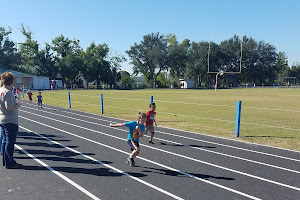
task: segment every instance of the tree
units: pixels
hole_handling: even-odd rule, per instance
[[[212,42],[210,44],[210,51],[209,58],[210,56],[209,63],[210,69],[208,69],[208,61],[209,43],[207,42],[201,41],[203,42],[195,43],[197,42],[192,42],[188,56],[187,65],[187,76],[197,81],[198,81],[199,86],[202,86],[199,84],[204,83],[209,84],[211,79],[212,79],[216,78],[214,74],[208,74],[208,70],[212,72],[218,71],[219,65],[220,67],[219,60],[219,53],[220,55],[219,47],[216,43]]]
[[[0,66],[1,68],[12,69],[16,70],[18,65],[19,63],[20,65],[20,57],[17,51],[16,43],[10,40],[8,35],[12,33],[11,29],[7,30],[3,27],[0,27]]]
[[[21,32],[26,38],[25,42],[21,43],[20,44],[20,48],[21,62],[22,66],[21,67],[26,72],[32,74],[36,74],[36,71],[38,67],[39,62],[38,59],[39,49],[39,45],[37,41],[35,40],[33,40],[32,35],[33,34],[29,28],[26,29],[22,23],[21,26]]]
[[[169,86],[170,84],[170,82],[167,78],[167,74],[163,72],[159,74],[157,78],[157,84],[159,88],[165,88]]]
[[[122,71],[120,72],[121,76],[121,80],[122,88],[125,89],[131,89],[133,85],[134,81],[134,80],[127,71]]]
[[[111,82],[110,78],[112,74],[110,70],[110,65],[109,61],[107,61],[109,50],[108,46],[106,44],[98,45],[96,46],[94,42],[91,43],[91,44],[86,50],[84,54],[84,67],[82,71],[83,74],[87,82],[93,81],[95,80],[97,84],[97,87],[100,87],[100,83],[101,81],[107,83]]]
[[[121,63],[127,60],[125,58],[124,56],[117,56],[117,55],[109,58],[110,68],[110,70],[108,82],[111,85],[115,85],[116,83],[116,82],[120,81],[121,77],[120,69],[121,67]]]
[[[188,57],[190,45],[190,41],[187,39],[185,39],[180,45],[178,42],[175,35],[171,35],[168,37],[169,47],[169,53],[170,51],[169,57],[170,63],[169,61],[170,71],[170,75],[176,79],[178,80],[180,78],[185,78],[186,68]]]
[[[283,52],[279,52],[277,55],[276,61],[277,75],[279,77],[288,77],[290,73],[290,69],[288,65],[288,62],[286,54]]]
[[[167,69],[169,65],[169,54],[167,40],[163,36],[158,33],[150,33],[152,34],[144,35],[143,40],[140,44],[134,43],[134,45],[130,47],[130,50],[126,51],[131,60],[131,64],[133,64],[133,71],[136,75],[140,73],[144,75],[150,82],[150,84],[156,84],[156,79],[160,72]]]
[[[57,79],[59,76],[59,70],[57,66],[55,65],[56,61],[56,57],[54,56],[54,52],[51,51],[51,46],[47,43],[45,43],[45,48],[39,51],[37,56],[38,58],[38,63],[39,67],[35,70],[37,70],[37,75],[42,76],[46,76],[51,78],[49,79]]]
[[[80,71],[84,65],[83,55],[84,53],[82,49],[79,45],[80,41],[75,39],[73,40],[66,38],[62,35],[60,35],[52,41],[52,49],[55,53],[56,51],[56,57],[57,61],[55,64],[55,68],[56,66],[59,70],[60,78],[63,78],[64,80],[67,84],[71,84],[76,83],[76,79],[79,74]]]

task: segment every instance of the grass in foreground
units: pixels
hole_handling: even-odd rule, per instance
[[[168,89],[146,90],[71,90],[71,97],[72,109],[79,110],[96,114],[101,114],[100,101],[100,94],[104,95],[104,115],[119,118],[126,120],[134,120],[136,112],[139,110],[147,111],[150,99],[150,96],[154,96],[154,101],[157,106],[157,114],[156,119],[159,126],[175,128],[195,132],[231,138],[236,138],[234,134],[235,130],[236,101],[242,101],[241,122],[240,136],[239,140],[279,147],[300,151],[300,110],[300,106],[298,102],[300,97],[300,90],[296,88],[243,88],[241,89],[230,89],[218,90],[215,94],[214,90],[170,90]],[[45,104],[68,108],[68,97],[66,89],[59,91],[48,91],[42,92],[44,105]],[[34,97],[38,94],[34,92]]]

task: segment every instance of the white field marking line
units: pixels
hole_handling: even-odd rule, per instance
[[[237,106],[223,105],[205,104],[194,103],[178,102],[167,101],[155,100],[155,101],[159,102],[168,103],[172,103],[183,104],[192,105],[207,106],[224,107],[236,108],[235,107]],[[275,111],[292,112],[300,113],[300,111],[296,110],[290,110],[280,109],[268,108],[264,108],[249,106],[243,106],[243,108],[250,109],[268,110]],[[147,101],[149,100],[141,99],[137,99],[121,98],[105,97],[107,96],[103,97],[106,98],[116,99],[129,100],[134,100],[132,101],[138,100],[143,101]],[[98,96],[83,95],[77,94],[71,94],[74,95],[81,96],[96,97],[100,97]],[[60,94],[64,94],[65,93],[61,93],[53,92],[54,93]],[[67,93],[66,94],[67,96]]]
[[[256,179],[271,183],[277,185],[300,191],[300,188],[299,188],[292,186],[267,179],[253,175],[242,172],[228,168],[217,165],[203,161],[189,157],[179,154],[167,151],[157,148],[149,146],[142,144],[139,145],[143,146],[159,151],[176,156],[180,157],[197,162],[211,166],[225,170],[239,174],[250,177]],[[83,127],[73,124],[65,122],[47,117],[41,115],[35,114],[25,111],[22,110],[22,112],[29,113],[32,115],[36,115],[37,116],[55,121],[72,126],[80,128],[86,130],[90,131],[104,135],[114,138],[126,141],[125,139],[110,135],[102,132],[87,128]],[[20,117],[27,120],[36,122],[37,123],[42,124],[36,121],[28,119],[24,117]],[[113,129],[119,130],[121,130],[117,128],[115,128]],[[47,126],[49,125],[43,124],[45,126]]]
[[[62,174],[51,167],[49,166],[45,163],[26,151],[19,146],[15,144],[16,147],[29,157],[31,158],[46,168],[50,171],[55,174],[61,178],[65,181],[72,185],[85,194],[93,199],[97,200],[101,200],[99,198],[88,191],[84,188],[73,181]]]
[[[95,162],[113,170],[117,172],[135,180],[150,187],[163,193],[174,198],[175,199],[183,199],[179,197],[158,187],[151,184],[136,177],[132,176],[132,175],[107,164],[104,163],[94,158],[76,150],[66,146],[60,143],[35,132],[24,127],[21,126],[19,127],[29,132],[33,133],[46,140],[50,142],[60,146],[69,150],[70,151],[80,155]],[[123,153],[129,154],[130,153],[122,152]]]
[[[182,132],[185,132],[197,135],[202,135],[208,137],[209,137],[226,140],[242,143],[244,143],[258,146],[267,147],[269,148],[282,150],[296,153],[300,153],[299,151],[293,150],[288,149],[284,148],[277,147],[266,145],[244,141],[239,140],[235,139],[218,136],[206,134],[204,133],[200,133],[189,131],[182,130],[174,128],[168,127],[161,127],[167,129],[174,130]],[[86,114],[93,115],[97,117],[101,117],[110,118],[110,119],[126,121],[126,120],[114,117],[107,116],[91,113],[79,110],[73,109],[70,111],[75,111]],[[56,106],[51,105],[47,105],[47,106],[52,107],[54,107],[58,109],[63,109],[67,110],[67,108],[64,108]],[[205,142],[208,142],[206,141],[202,140]],[[218,143],[214,143],[217,144],[218,146]],[[229,148],[231,147],[229,146],[228,146]],[[241,150],[243,150],[242,147]],[[66,112],[65,110],[64,112]],[[220,143],[219,145],[221,145]],[[254,150],[253,152],[255,152]],[[270,155],[272,155],[271,153]]]
[[[217,121],[226,122],[235,123],[235,121],[229,120],[220,119],[216,118],[211,118],[195,116],[186,115],[173,113],[159,112],[161,113],[169,115],[174,115],[184,117],[188,117],[201,119]],[[283,127],[270,125],[260,124],[249,122],[241,122],[241,124],[251,125],[258,126],[266,127],[271,128],[285,129],[286,130],[300,131],[300,129],[293,128],[287,127]],[[119,107],[108,106],[106,105],[105,107],[115,108],[119,109],[132,110],[143,110],[141,109],[133,109],[129,108]],[[75,101],[71,101],[73,102],[91,106],[100,106],[100,104],[90,104],[82,102]],[[47,99],[51,99],[55,100],[57,99],[49,98]],[[64,101],[66,100],[61,100]]]
[[[139,156],[138,158],[145,161],[153,164],[181,174],[185,175],[189,177],[215,186],[234,193],[247,197],[251,199],[259,200],[259,198],[252,196],[247,194],[230,188],[213,182],[206,180],[179,170],[167,166],[153,161],[147,159]],[[96,144],[103,146],[108,148],[125,154],[130,155],[130,154],[119,149],[115,148],[112,147],[96,141],[80,136],[64,130],[41,123],[34,120],[33,120],[20,116],[22,118],[26,120],[31,121],[44,126],[60,131],[65,133],[79,138]],[[84,129],[91,130],[89,131],[96,132],[102,134],[109,135],[98,131],[96,131],[91,129],[83,128]],[[114,135],[114,139],[115,138],[126,141],[125,139],[116,137]]]
[[[167,101],[159,100],[154,100],[157,102],[168,103],[183,104],[190,105],[207,106],[221,107],[225,107],[236,108],[236,106],[224,105],[205,104],[194,103],[178,102]],[[268,110],[274,111],[291,112],[300,113],[300,111],[298,110],[288,110],[282,109],[268,108],[264,108],[249,106],[244,106],[241,108],[251,109]],[[137,101],[135,100],[142,101],[149,101],[145,99],[136,99],[122,98],[106,97],[105,95],[104,99],[107,98],[113,99],[128,100]],[[97,98],[101,95],[97,96],[84,95],[76,94],[71,94],[74,95],[80,96],[97,97]],[[63,93],[56,93],[59,94],[65,94]]]
[[[262,165],[270,167],[287,171],[300,174],[300,172],[299,171],[286,168],[273,165],[261,162],[248,159],[240,157],[227,154],[204,149],[199,148],[184,144],[175,142],[168,140],[163,139],[156,137],[156,139],[167,142],[175,144],[179,144],[184,146],[196,149],[202,151],[204,151],[220,155],[228,157],[237,159]],[[101,124],[96,123],[71,117],[55,113],[44,111],[46,113],[62,117],[87,123],[91,124],[108,128],[110,128],[110,126],[108,126]],[[125,132],[129,132],[123,129],[116,129]],[[113,121],[104,120],[107,122],[111,122]],[[26,108],[31,109],[31,108],[26,107]],[[90,118],[92,117],[87,117]]]
[[[203,142],[216,145],[222,146],[235,149],[246,151],[259,154],[270,156],[283,159],[299,162],[300,162],[300,160],[282,156],[257,151],[243,148],[237,147],[232,146],[219,143],[212,142],[204,140],[197,139],[188,137],[165,132],[156,130],[156,132],[172,136],[177,137],[183,138],[191,140]],[[60,111],[63,112],[68,113],[74,115],[97,120],[101,121],[110,122],[115,122],[113,121],[112,121],[101,119],[83,115],[78,114],[66,111]],[[68,118],[75,119],[80,121],[80,119],[69,117],[55,113],[52,113],[44,111],[45,112],[51,114],[60,116]],[[86,121],[83,122],[85,122],[102,126],[106,127],[110,127],[104,125]],[[34,110],[33,108],[27,107],[26,106],[24,107],[30,109]],[[123,131],[125,131],[122,129],[118,129]],[[208,149],[207,151],[209,151]]]

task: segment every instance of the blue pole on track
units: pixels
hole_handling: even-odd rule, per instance
[[[73,84],[71,84],[71,89],[72,91]]]
[[[103,100],[103,94],[100,95],[101,105],[101,112],[103,115],[104,111]]]
[[[153,96],[150,96],[150,103],[153,103]]]
[[[88,91],[89,89],[89,83],[88,85]]]
[[[68,98],[69,104],[69,108],[71,108],[71,104],[70,91],[68,91]]]
[[[236,121],[235,134],[238,138],[239,136],[240,126],[240,122],[241,108],[241,101],[237,101],[236,117]]]

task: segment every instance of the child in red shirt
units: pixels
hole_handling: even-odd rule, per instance
[[[156,111],[156,107],[155,103],[150,103],[149,108],[150,106],[150,110],[146,113],[147,118],[146,119],[146,127],[145,134],[147,134],[149,130],[151,134],[150,136],[149,143],[150,144],[154,144],[152,140],[153,140],[154,132],[154,130],[153,121],[157,127],[157,124],[155,120],[155,116],[156,114],[155,109]]]
[[[33,95],[29,89],[27,95],[28,95],[29,103],[33,102],[32,101],[32,95]]]

